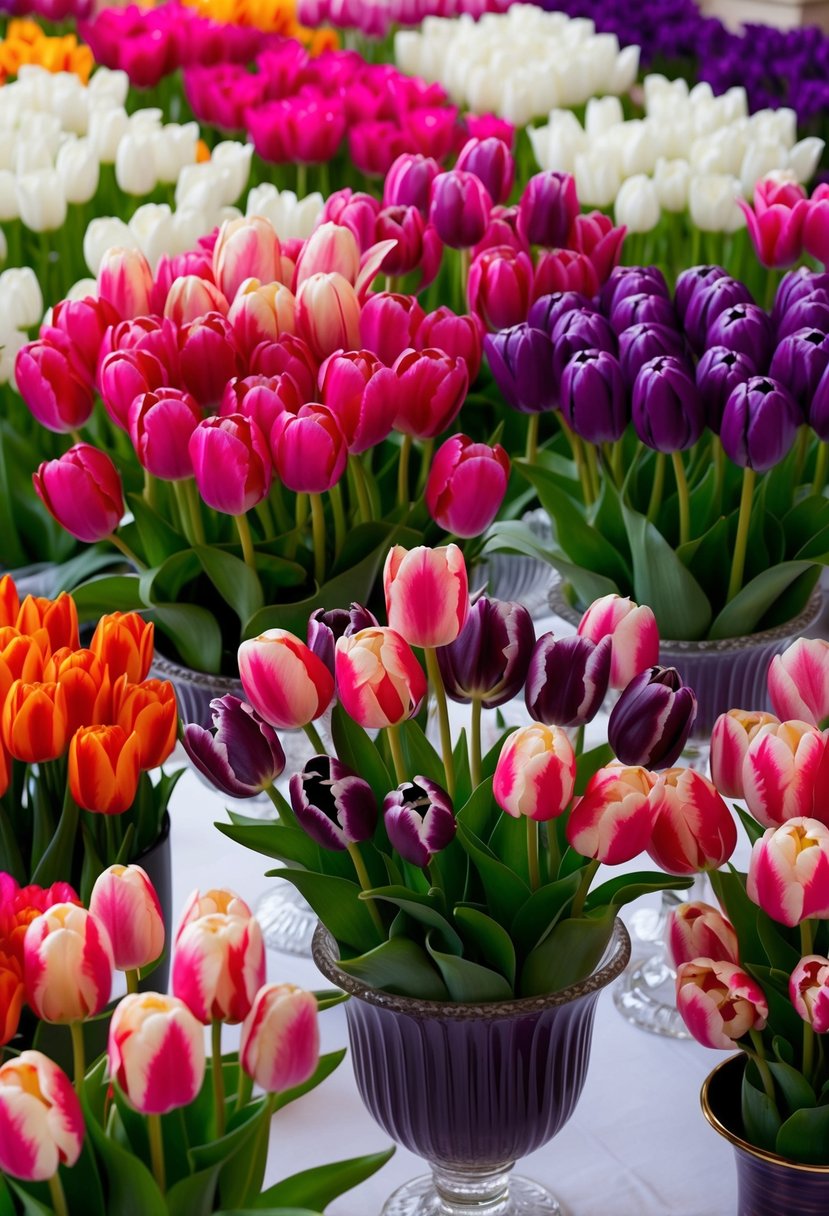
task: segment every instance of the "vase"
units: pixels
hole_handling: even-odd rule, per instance
[[[514,1162],[548,1142],[571,1116],[583,1088],[588,1066],[595,1006],[601,990],[621,974],[629,957],[629,937],[618,918],[604,959],[589,977],[555,994],[483,1004],[458,1004],[398,996],[367,985],[340,969],[336,942],[323,926],[317,927],[313,948],[314,961],[327,979],[350,995],[346,1010],[352,1063],[359,1093],[370,1114],[389,1136],[430,1163],[431,1175],[402,1186],[386,1203],[381,1216],[551,1216],[563,1210],[545,1186],[511,1174]]]
[[[713,1128],[733,1145],[737,1169],[738,1185],[737,1216],[824,1216],[829,1210],[829,1166],[818,1166],[792,1162],[771,1152],[756,1148],[743,1138],[743,1127],[740,1111],[742,1078],[746,1057],[741,1053],[722,1062],[707,1077],[701,1092],[701,1103],[704,1115]]]
[[[479,568],[470,570],[470,585],[473,592],[483,587],[491,598],[507,601],[516,601],[525,606],[532,615],[543,616],[548,606],[551,587],[558,577],[554,568],[544,559],[524,554],[500,552],[489,553]],[[549,546],[552,541],[552,529],[549,514],[540,508],[524,514],[522,520],[539,544]]]

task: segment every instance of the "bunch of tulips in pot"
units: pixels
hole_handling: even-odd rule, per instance
[[[770,314],[754,303],[746,286],[715,265],[683,270],[672,294],[657,267],[618,267],[595,299],[569,291],[538,298],[525,322],[485,338],[486,357],[504,397],[513,408],[556,425],[535,459],[517,463],[553,519],[553,548],[547,553],[582,604],[607,593],[621,592],[653,607],[663,637],[687,640],[739,637],[788,621],[804,610],[826,558],[829,516],[826,499],[829,312],[824,276],[802,269],[784,276]],[[496,525],[494,545],[538,552],[534,539],[518,524]]]
[[[79,644],[77,609],[71,596],[62,592],[55,600],[28,596],[20,603],[15,583],[8,574],[0,579],[0,867],[19,881],[49,885],[61,879],[71,882],[87,896],[104,866],[134,859],[157,843],[177,776],[157,772],[176,746],[177,702],[170,683],[147,678],[154,652],[154,628],[137,614],[117,612],[100,618],[87,648]]]
[[[744,1054],[746,1067],[722,1082],[728,1092],[742,1084],[741,1100],[732,1091],[729,1116],[716,1112],[729,1131],[750,1145],[793,1162],[829,1166],[829,1070],[829,929],[829,830],[826,823],[826,783],[829,766],[826,725],[829,720],[829,643],[821,639],[800,639],[773,661],[768,674],[768,692],[775,714],[735,709],[718,719],[711,740],[712,777],[722,795],[746,803],[734,808],[752,845],[747,874],[732,867],[709,875],[721,907],[689,902],[676,910],[669,935],[677,967],[677,1005],[691,1034],[707,1047],[723,1050],[738,1046]]]
[[[6,1212],[48,1212],[60,1216],[93,1216],[132,1211],[158,1216],[248,1208],[271,1212],[314,1212],[375,1171],[390,1155],[382,1153],[307,1170],[263,1189],[272,1115],[325,1079],[341,1061],[344,1051],[320,1055],[318,1012],[341,999],[339,993],[312,993],[288,984],[268,983],[262,934],[245,901],[227,888],[192,893],[175,932],[172,994],[136,991],[137,969],[151,969],[164,947],[165,932],[156,891],[140,866],[113,866],[98,876],[87,909],[66,884],[53,889],[17,888],[10,876],[0,873],[0,920],[4,1043],[14,1031],[14,1014],[25,1000],[44,1030],[67,1027],[72,1033],[72,1066],[65,1071],[39,1040],[0,1065],[0,1198]],[[102,1016],[109,1016],[107,1052],[95,1061],[85,1059],[83,1030]],[[239,1051],[222,1054],[222,1026],[242,1024]],[[126,972],[128,992],[113,1008],[108,1005],[115,971]],[[206,1057],[205,1030],[212,1026],[212,1055]]]
[[[195,763],[221,790],[236,795],[269,786],[279,818],[267,825],[232,812],[224,834],[287,865],[276,873],[297,885],[338,943],[342,969],[377,988],[430,1000],[486,1002],[554,992],[589,975],[605,952],[619,906],[648,890],[689,885],[683,875],[725,861],[737,837],[731,816],[712,784],[698,772],[674,767],[694,720],[695,697],[674,671],[654,665],[659,639],[651,610],[628,603],[621,614],[594,613],[576,638],[534,637],[532,621],[521,604],[469,598],[465,565],[457,546],[391,550],[383,574],[389,626],[366,622],[365,610],[320,614],[309,623],[308,643],[276,630],[242,644],[238,662],[247,702],[214,700],[215,733],[194,724],[184,728],[184,743]],[[336,756],[321,751],[290,779],[290,802],[273,788],[276,730],[304,725],[324,711],[336,694],[331,726]],[[484,754],[481,718],[523,692],[532,722],[505,732]],[[596,714],[610,686],[621,691],[610,718],[607,743],[583,751],[583,728]],[[590,890],[600,864],[618,865],[646,852],[669,873],[625,872]],[[441,750],[435,748],[417,718],[430,684],[436,705]],[[471,726],[453,735],[446,698],[471,706]],[[414,648],[423,651],[429,681]]]

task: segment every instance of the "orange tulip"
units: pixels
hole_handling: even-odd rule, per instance
[[[0,1047],[9,1042],[16,1033],[25,995],[22,966],[19,961],[0,947]]]
[[[67,740],[66,692],[58,682],[25,682],[17,679],[12,685],[7,695],[0,720],[0,734],[3,743],[13,757],[26,763],[38,763],[57,758],[64,752]]]
[[[44,597],[27,596],[21,605],[16,624],[20,632],[36,638],[44,657],[63,647],[77,649],[79,645],[77,606],[71,596],[63,592],[54,601]]]
[[[141,770],[148,770],[159,766],[168,758],[176,743],[177,727],[177,706],[173,687],[168,681],[146,680],[139,684],[130,684],[125,675],[118,679],[113,690],[112,717],[127,734],[135,733],[139,739]]]
[[[154,626],[136,613],[115,612],[100,619],[92,639],[91,648],[108,669],[113,684],[121,675],[126,675],[130,683],[138,683],[146,678],[153,658],[154,636]]]
[[[7,753],[5,748],[0,741],[0,799],[5,794],[9,787],[11,779],[11,760]]]
[[[18,679],[28,683],[40,680],[43,675],[43,656],[35,640],[22,634],[13,626],[0,627],[0,706],[3,703],[13,682]]]
[[[135,798],[140,771],[139,760],[140,744],[137,734],[127,734],[122,727],[115,725],[98,725],[80,728],[72,738],[69,749],[68,777],[71,794],[80,807],[93,812],[105,814],[121,814],[131,806]]]
[[[109,674],[98,656],[88,649],[71,650],[63,647],[49,659],[44,668],[44,679],[57,681],[65,688],[67,705],[67,736],[71,737],[79,727],[103,723],[109,720],[111,711],[111,683]]]
[[[10,574],[0,576],[0,626],[15,625],[20,605],[16,585]]]

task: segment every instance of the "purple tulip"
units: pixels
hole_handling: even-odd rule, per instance
[[[438,161],[422,155],[413,153],[403,153],[391,165],[385,178],[383,200],[383,206],[415,206],[426,218],[429,210],[429,203],[432,184],[440,172]]]
[[[609,634],[597,643],[579,634],[557,640],[551,631],[538,639],[531,657],[525,687],[525,702],[531,717],[541,723],[563,727],[578,727],[592,720],[600,708],[607,692],[610,675],[612,641]]]
[[[726,403],[721,422],[720,437],[726,454],[732,462],[744,468],[749,467],[758,472],[764,472],[778,464],[791,449],[798,427],[802,421],[801,412],[788,390],[778,382],[768,377],[750,377],[750,379],[733,390]]]
[[[698,363],[696,370],[696,384],[705,407],[707,424],[712,431],[719,434],[725,404],[733,389],[757,374],[757,369],[747,355],[729,350],[722,346],[715,346],[707,350]]]
[[[531,306],[528,316],[528,322],[532,327],[540,329],[551,337],[556,324],[561,317],[571,312],[592,307],[591,301],[582,293],[571,291],[553,293],[539,297]]]
[[[706,336],[706,346],[723,346],[731,350],[741,352],[749,357],[761,373],[767,369],[772,349],[772,329],[769,316],[763,309],[754,304],[742,303],[726,309],[710,322]]]
[[[676,281],[674,296],[674,303],[679,320],[683,323],[691,300],[699,291],[703,290],[719,279],[729,277],[722,267],[715,265],[702,265],[687,269],[681,272]]]
[[[573,177],[564,173],[545,171],[531,177],[524,188],[519,204],[519,231],[528,243],[546,248],[565,248],[572,223],[579,211],[579,203]]]
[[[606,316],[610,316],[615,305],[625,296],[642,294],[659,295],[669,301],[670,295],[663,273],[655,266],[640,267],[632,266],[618,266],[613,269],[602,289],[600,300],[602,310]]]
[[[326,755],[318,755],[309,760],[302,771],[292,774],[289,785],[291,804],[299,824],[311,839],[323,848],[339,851],[371,838],[376,827],[378,812],[376,799],[369,784],[337,759]]]
[[[519,603],[496,600],[481,595],[471,606],[465,625],[455,641],[436,650],[447,694],[452,700],[464,704],[478,698],[488,709],[500,706],[517,695],[524,683],[535,637],[532,619],[527,609]]]
[[[429,218],[443,243],[457,249],[471,248],[482,239],[487,228],[493,203],[484,185],[474,173],[452,170],[438,175],[432,182],[429,214]]]
[[[814,394],[808,408],[808,418],[809,424],[822,441],[829,442],[829,370],[828,368],[819,381]]]
[[[829,299],[829,273],[816,273],[804,266],[785,274],[778,285],[772,312],[772,320],[775,328],[779,328],[781,322],[790,308],[801,299],[819,291],[826,292]]]
[[[806,417],[818,385],[829,362],[829,338],[819,330],[804,328],[789,335],[780,342],[774,353],[769,370],[770,377],[780,382],[793,395]]]
[[[676,311],[671,301],[658,294],[637,293],[632,295],[626,295],[615,300],[610,313],[610,323],[617,335],[635,325],[643,323],[658,323],[668,327],[678,328]]]
[[[482,139],[474,138],[469,140],[460,151],[456,164],[457,169],[473,173],[480,179],[494,203],[499,204],[505,203],[511,192],[515,176],[515,161],[507,145],[499,138],[494,136]]]
[[[781,318],[777,327],[777,338],[778,342],[793,333],[803,328],[812,328],[829,334],[829,291],[816,288],[813,292],[795,301]]]
[[[632,413],[633,423],[638,436],[647,446],[665,454],[686,449],[698,441],[705,427],[705,408],[692,376],[687,367],[681,360],[670,356],[661,356],[648,362],[641,368],[634,384]]]
[[[598,312],[588,308],[569,312],[558,319],[552,332],[551,338],[553,347],[552,369],[555,382],[560,383],[561,376],[565,367],[575,353],[581,350],[605,350],[615,355],[617,351],[616,337],[608,321]]]
[[[622,692],[610,715],[608,723],[608,741],[619,760],[626,765],[639,765],[651,769],[669,768],[676,762],[686,744],[696,716],[697,703],[695,693],[684,685],[676,669],[654,666],[634,678]]]
[[[660,356],[673,356],[684,360],[687,350],[684,338],[678,330],[661,324],[643,323],[632,326],[620,333],[618,341],[620,362],[628,385],[632,386],[642,366],[647,362]]]
[[[697,353],[701,353],[706,347],[708,330],[714,320],[721,313],[737,304],[754,302],[748,289],[743,283],[729,277],[721,277],[692,294],[684,316],[685,333],[690,344]]]
[[[620,363],[615,356],[605,351],[589,350],[576,352],[562,372],[559,395],[561,411],[570,428],[580,437],[594,444],[617,441],[623,435],[630,417],[629,396]]]
[[[373,613],[359,603],[353,602],[349,609],[315,610],[309,618],[307,629],[307,646],[326,664],[333,676],[336,642],[340,637],[349,636],[363,628],[376,627],[379,623]]]
[[[417,776],[411,781],[405,782],[386,795],[383,805],[384,822],[391,845],[405,861],[422,868],[428,866],[433,857],[449,845],[456,834],[456,822],[452,802],[446,791],[436,783],[422,776]]]
[[[182,743],[192,763],[218,790],[227,796],[240,799],[254,797],[273,783],[285,768],[285,756],[275,730],[261,718],[249,704],[231,694],[210,701],[214,728],[212,732],[195,723],[187,724],[183,729]]]
[[[538,413],[554,409],[558,401],[552,374],[553,349],[551,339],[542,330],[534,328],[527,323],[521,323],[508,329],[484,336],[484,349],[495,381],[508,404],[521,413]]]

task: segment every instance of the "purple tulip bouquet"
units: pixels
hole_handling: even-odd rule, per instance
[[[715,265],[683,270],[672,294],[657,267],[619,267],[596,298],[565,291],[537,299],[526,322],[486,336],[485,354],[506,402],[518,411],[556,420],[536,459],[517,463],[553,520],[553,549],[546,551],[521,523],[496,524],[490,544],[543,556],[556,565],[582,607],[597,597],[618,592],[652,606],[662,636],[673,639],[728,638],[789,621],[804,608],[829,553],[829,503],[824,496],[829,452],[829,295],[826,276],[802,268],[783,277],[770,313],[756,304],[746,286]]]

